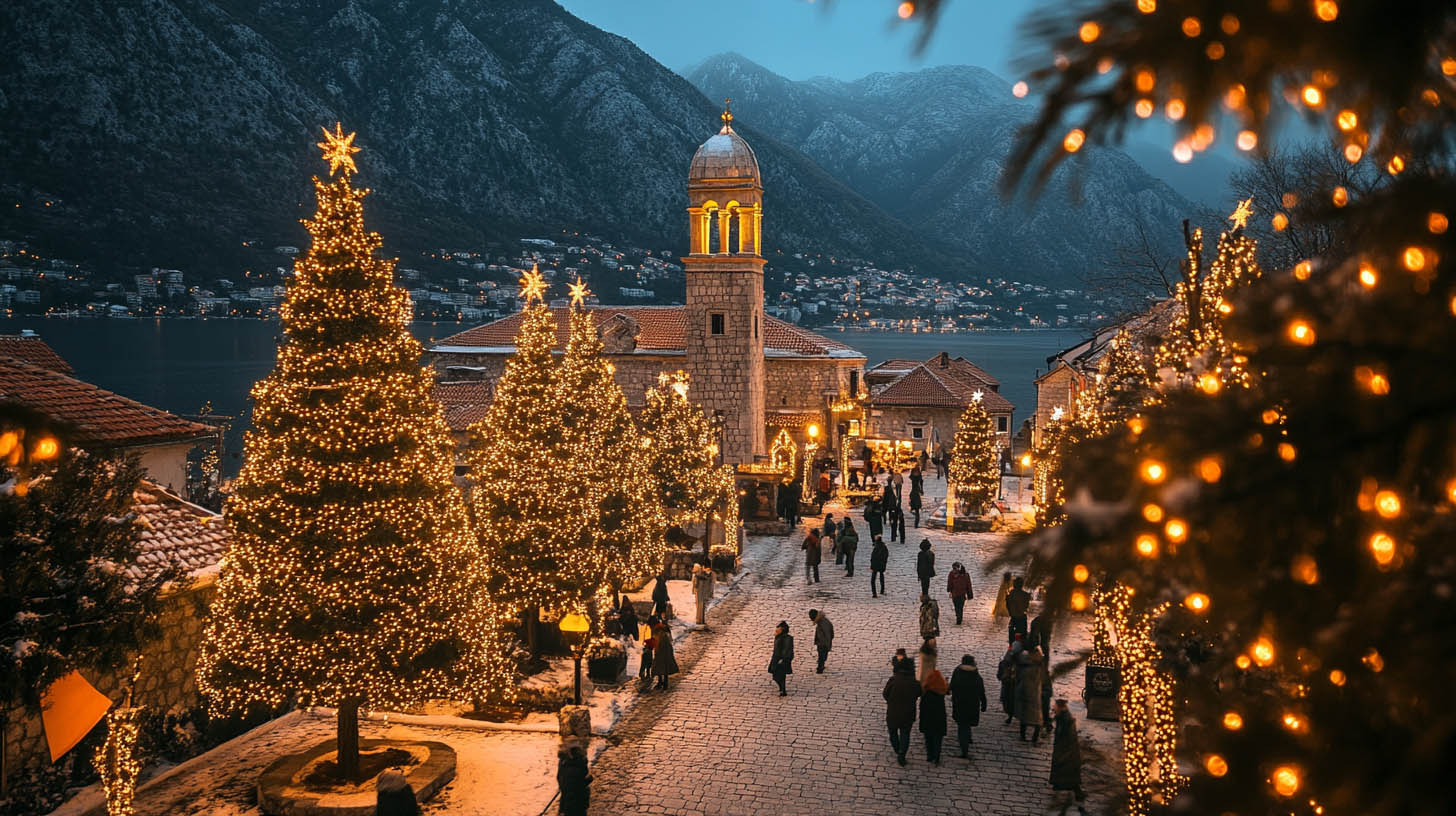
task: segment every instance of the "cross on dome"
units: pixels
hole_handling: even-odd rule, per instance
[[[724,130],[731,130],[731,124],[734,118],[731,109],[731,98],[725,97],[724,102],[724,111],[720,117],[723,122],[723,126]]]

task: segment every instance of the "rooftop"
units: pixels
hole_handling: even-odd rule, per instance
[[[443,407],[445,419],[452,432],[463,432],[484,418],[494,395],[493,383],[478,380],[474,381],[452,381],[440,382],[435,385],[435,395]]]
[[[605,306],[590,308],[594,323],[600,331],[602,323],[621,315],[636,323],[635,345],[637,352],[683,353],[686,346],[687,313],[685,307],[626,307]],[[765,314],[764,319],[764,344],[766,357],[827,357],[864,358],[861,353],[850,347]],[[521,312],[444,338],[432,345],[431,351],[438,353],[510,354],[514,352],[514,343],[522,318]],[[556,322],[557,348],[564,349],[569,333],[569,309],[562,307],[549,310]]]
[[[205,575],[220,563],[226,551],[229,535],[221,515],[183,500],[155,484],[144,479],[134,493],[134,508],[141,531],[140,552],[136,563],[127,567],[127,574],[136,578],[171,567],[177,567],[192,578]]]
[[[871,406],[907,406],[965,408],[973,399],[973,395],[980,391],[982,402],[988,412],[994,413],[1011,412],[1015,408],[1007,399],[984,383],[965,377],[954,376],[946,371],[924,364],[918,364],[909,373],[886,386],[870,398]]]
[[[200,439],[218,434],[217,428],[188,420],[102,389],[46,367],[12,357],[2,357],[0,361],[0,401],[22,405],[44,414],[72,430],[71,443],[84,447],[124,447]]]
[[[721,130],[701,145],[690,162],[689,181],[703,181],[737,179],[750,180],[756,185],[761,183],[759,167],[754,150],[732,128],[726,121]]]
[[[32,333],[22,333],[17,335],[0,335],[0,357],[15,358],[63,374],[70,375],[74,373],[72,367],[65,360],[37,335]]]

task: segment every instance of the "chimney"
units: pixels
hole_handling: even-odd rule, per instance
[[[942,351],[938,357],[938,361],[939,367],[943,369],[948,368],[949,364],[949,356],[948,352]]]

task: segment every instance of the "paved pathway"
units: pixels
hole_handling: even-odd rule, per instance
[[[978,726],[970,760],[958,757],[952,721],[940,768],[927,763],[920,733],[913,731],[909,767],[898,767],[888,743],[881,694],[894,648],[918,648],[918,583],[914,577],[916,544],[892,544],[886,596],[871,600],[868,585],[868,545],[861,545],[855,577],[847,579],[829,556],[821,567],[821,583],[806,587],[799,547],[802,531],[786,539],[753,539],[745,559],[751,574],[710,615],[711,630],[690,636],[678,655],[684,669],[668,692],[645,695],[631,715],[615,729],[610,746],[595,764],[592,814],[866,814],[889,813],[1026,814],[1045,812],[1052,797],[1047,783],[1051,742],[1025,743],[999,712],[995,666],[1005,648],[1005,619],[994,620],[989,611],[999,581],[982,576],[981,566],[997,553],[1005,538],[997,534],[958,534],[910,529],[911,542],[928,536],[936,547],[938,577],[931,587],[943,606],[939,665],[947,676],[964,652],[974,654],[986,680],[991,707]],[[767,670],[774,625],[788,619],[798,652],[787,698],[780,698]],[[966,607],[965,625],[954,626],[954,611],[944,591],[944,577],[954,560],[968,563],[977,595]],[[809,607],[823,610],[835,624],[836,640],[825,675],[816,675]],[[1056,696],[1077,700],[1080,672],[1057,681]],[[1073,625],[1065,640],[1076,642],[1085,627]],[[1084,728],[1107,743],[1110,731]],[[865,526],[856,513],[856,529],[865,537]],[[1072,703],[1080,720],[1081,702]],[[1059,646],[1056,659],[1069,656]]]

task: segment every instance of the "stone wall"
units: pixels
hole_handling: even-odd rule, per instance
[[[615,378],[625,395],[629,406],[635,410],[645,405],[645,391],[656,383],[660,372],[672,372],[686,368],[686,357],[682,354],[666,353],[656,354],[636,352],[631,354],[607,354],[615,369]],[[504,371],[509,354],[431,353],[426,356],[427,364],[435,369],[441,380],[468,380],[497,381]]]
[[[764,427],[763,287],[761,258],[728,257],[710,258],[686,257],[686,360],[693,382],[692,398],[710,411],[722,411],[724,419],[723,459],[727,464],[752,463],[756,455],[767,455]],[[711,323],[713,314],[723,315],[723,333],[712,334]]]
[[[848,394],[850,370],[863,370],[863,360],[830,358],[768,358],[765,364],[766,387],[769,398],[765,408],[772,410],[822,411],[841,394]]]
[[[196,667],[200,651],[204,610],[216,588],[209,580],[166,598],[161,620],[162,635],[143,649],[141,671],[134,694],[134,704],[146,707],[149,714],[179,714],[190,710],[202,703],[196,682]],[[49,755],[39,709],[20,708],[13,710],[3,736],[6,754],[6,771],[13,776],[25,769],[49,764]],[[120,705],[124,697],[122,686],[127,670],[98,675],[83,670],[82,675],[102,693]]]
[[[932,440],[938,440],[947,451],[952,448],[956,429],[962,409],[951,407],[884,406],[870,408],[868,437],[913,440],[917,449],[933,450]],[[1010,412],[991,413],[994,423],[998,417],[1005,417],[1006,430],[997,432],[998,442],[1004,447],[1009,447],[1012,433]],[[923,440],[914,440],[912,429],[917,426],[911,423],[923,423]]]
[[[1081,375],[1069,366],[1060,365],[1037,382],[1037,402],[1033,428],[1033,444],[1039,444],[1042,431],[1050,425],[1055,407],[1063,408],[1066,418],[1071,418],[1075,412],[1077,390],[1080,385]]]

